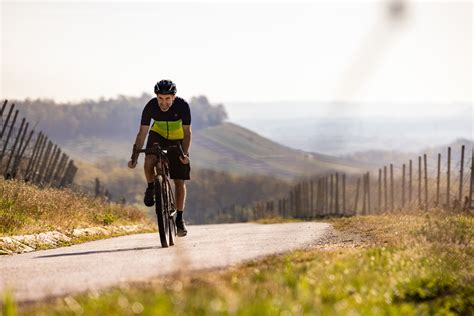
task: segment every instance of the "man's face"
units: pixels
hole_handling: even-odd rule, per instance
[[[161,110],[164,112],[168,111],[172,104],[176,96],[172,94],[157,94],[158,103]]]

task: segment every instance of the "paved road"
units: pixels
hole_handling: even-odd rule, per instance
[[[216,268],[238,264],[258,257],[306,247],[320,239],[330,228],[329,224],[312,222],[306,223],[294,223],[265,225],[244,223],[234,224],[188,226],[188,237],[179,238],[175,246],[161,249],[158,234],[141,234],[114,238],[61,248],[11,256],[0,256],[0,294],[9,288],[18,302],[25,302],[107,287],[125,282],[146,280],[155,277],[180,271]]]

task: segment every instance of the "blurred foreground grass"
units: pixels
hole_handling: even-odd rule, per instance
[[[241,266],[225,270],[202,273],[184,272],[168,278],[91,293],[58,299],[54,302],[20,308],[21,314],[87,315],[340,315],[472,315],[474,303],[473,256],[474,221],[470,215],[455,214],[433,211],[430,215],[416,214],[367,216],[332,220],[334,227],[347,236],[357,234],[362,237],[363,242],[356,243],[346,242],[330,245],[321,245],[313,249],[264,258]],[[14,315],[17,307],[10,299],[3,309],[4,315]]]

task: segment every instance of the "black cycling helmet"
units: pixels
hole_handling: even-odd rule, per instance
[[[175,82],[174,84],[171,80],[161,80],[155,85],[154,90],[155,94],[176,94],[177,90]]]

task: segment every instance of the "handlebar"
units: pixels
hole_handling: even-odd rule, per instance
[[[182,147],[180,143],[176,143],[178,144],[162,147],[158,144],[153,144],[150,148],[138,149],[136,148],[136,144],[133,145],[133,152],[131,158],[131,159],[134,164],[137,160],[140,153],[159,155],[164,153],[165,150],[173,149],[177,149],[182,157],[186,156],[185,155],[183,151]]]

